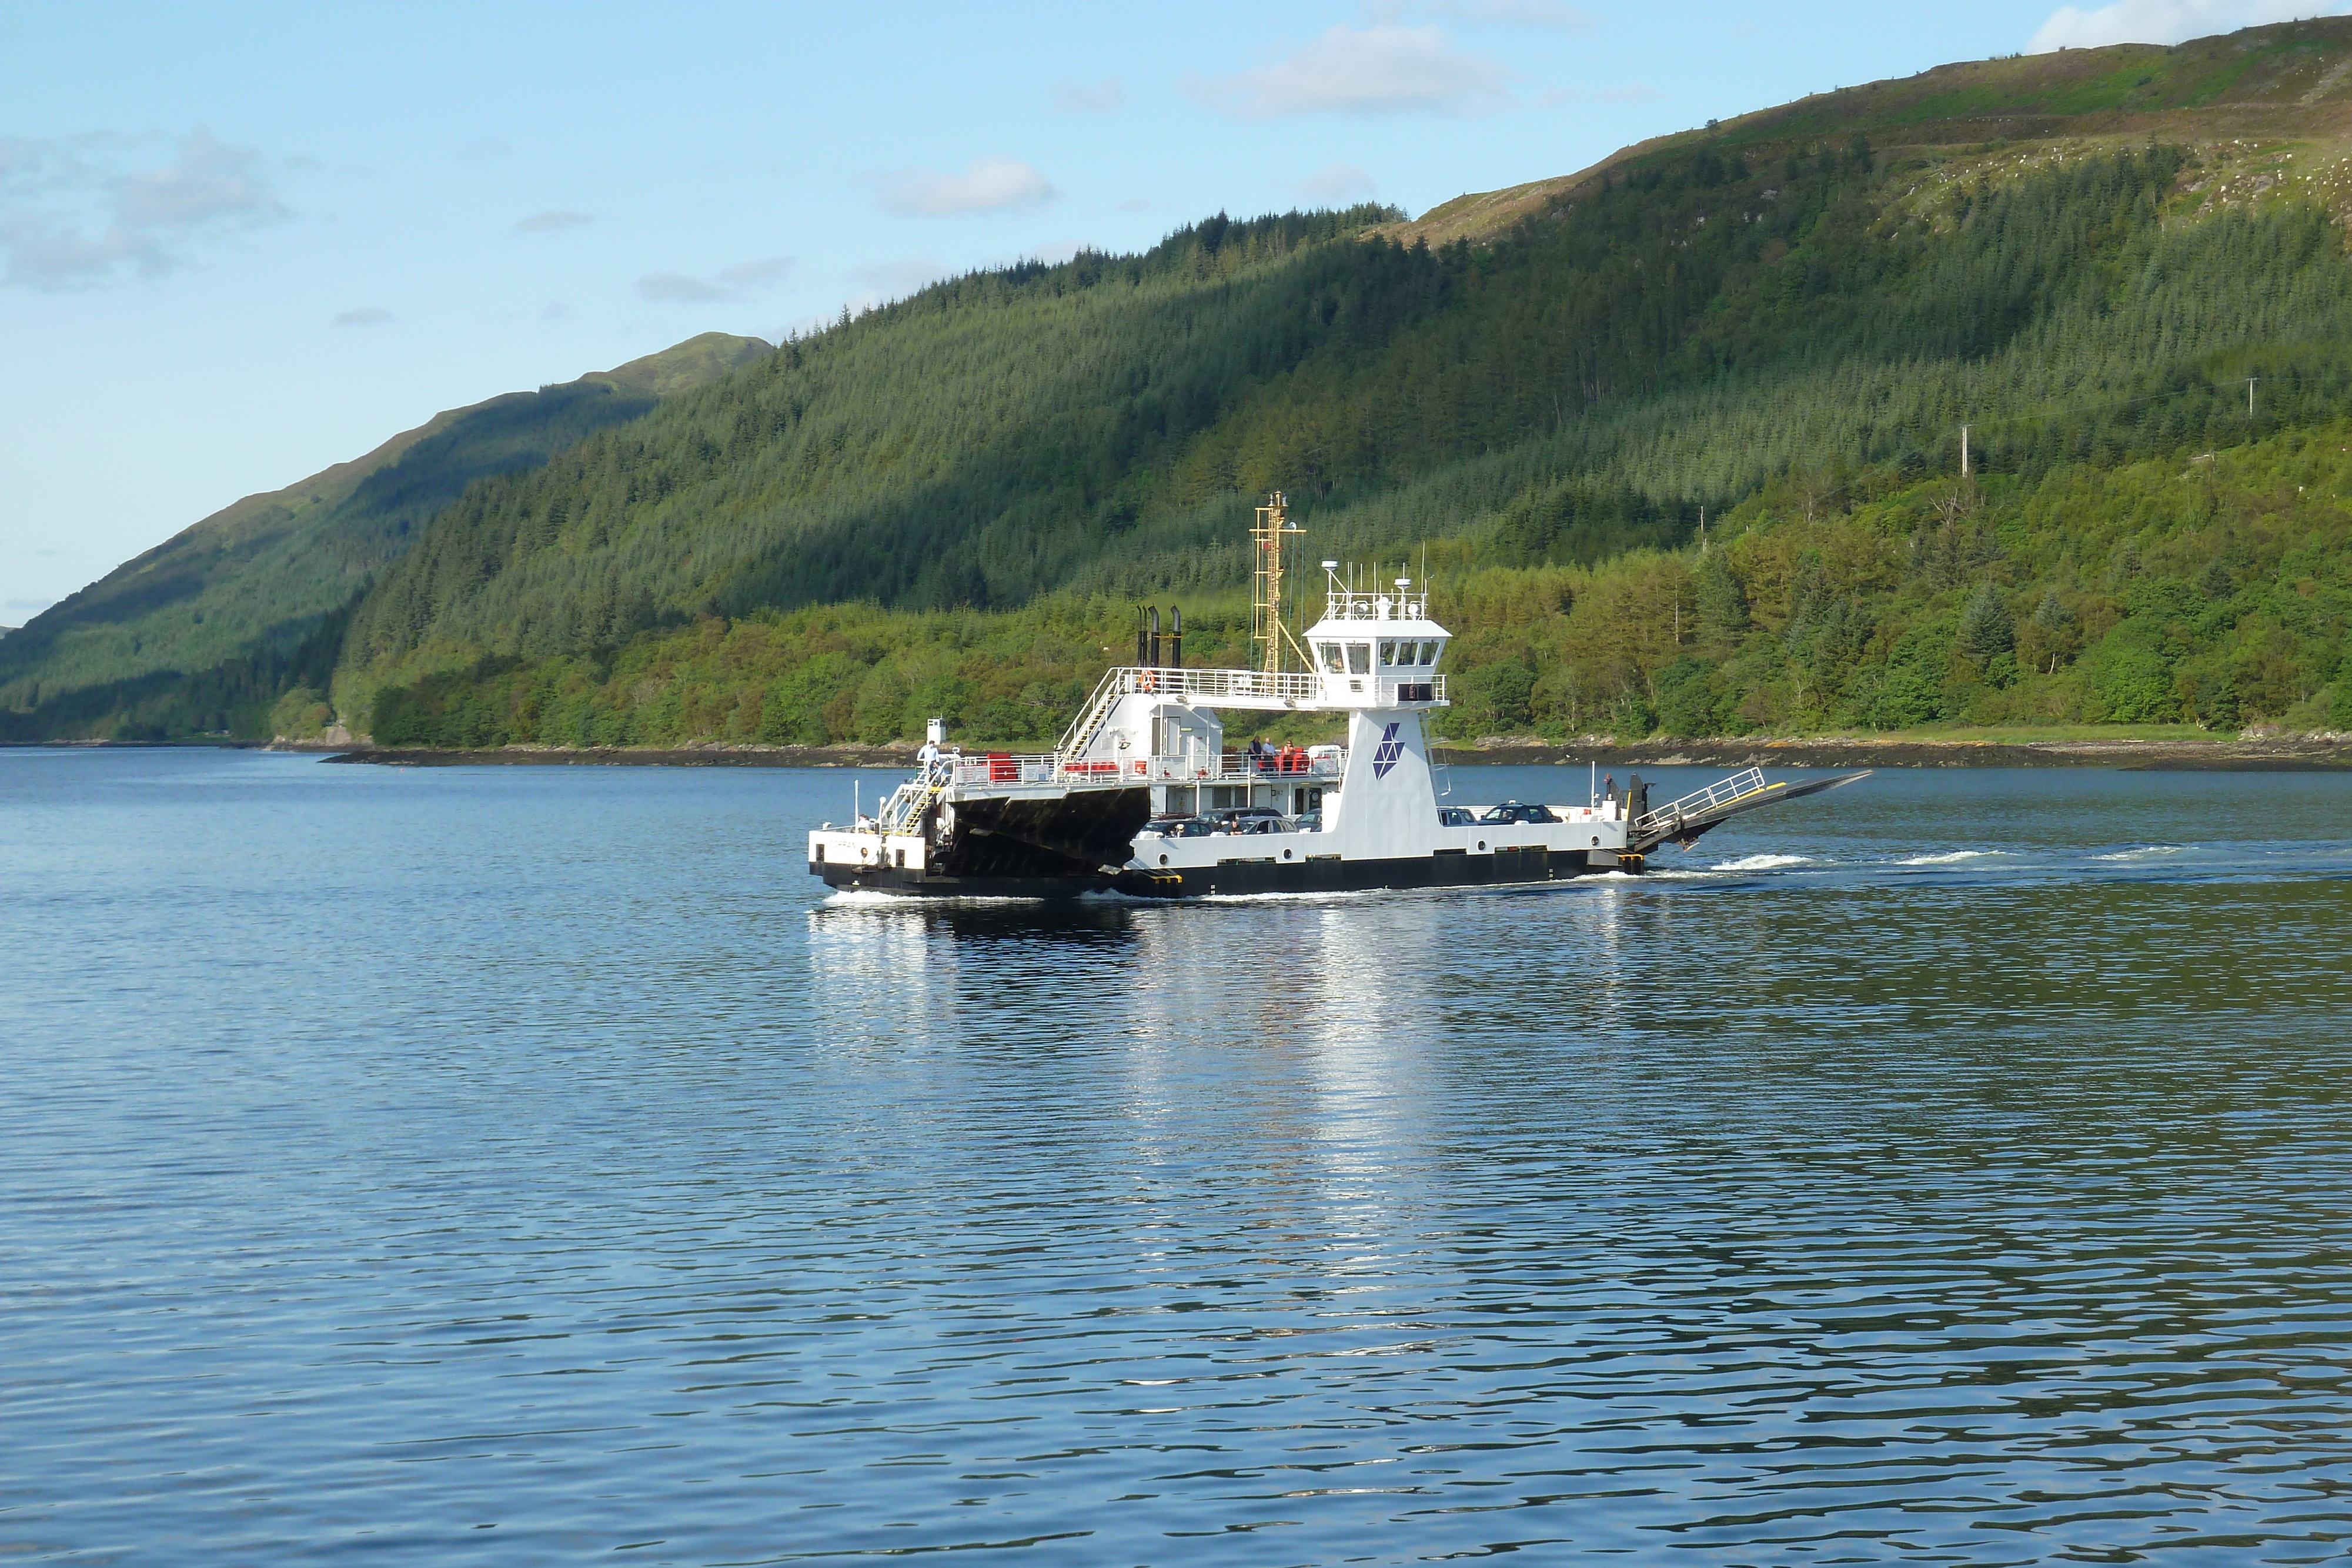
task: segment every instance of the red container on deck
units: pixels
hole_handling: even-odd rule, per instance
[[[988,776],[991,782],[1017,782],[1018,768],[1010,753],[990,752],[985,754],[988,766]]]

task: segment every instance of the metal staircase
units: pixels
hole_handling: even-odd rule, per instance
[[[1129,670],[1115,668],[1105,673],[1085,709],[1066,732],[1057,748],[1057,757],[1065,766],[1082,757],[1128,689]]]
[[[923,772],[899,785],[877,814],[877,828],[883,834],[919,834],[924,816],[947,790],[953,776],[952,765],[943,759],[932,762]]]

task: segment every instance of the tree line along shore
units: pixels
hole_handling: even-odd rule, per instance
[[[1684,742],[1622,742],[1592,737],[1559,746],[1524,738],[1476,746],[1436,747],[1434,758],[1442,765],[1718,767],[1841,768],[2084,767],[2210,770],[2326,770],[2352,767],[2352,735],[2261,735],[2235,737],[2078,737],[2063,740],[1882,737],[1746,737]],[[706,746],[683,748],[623,747],[575,748],[530,746],[445,749],[278,741],[270,749],[316,754],[331,761],[391,765],[572,766],[575,765],[905,768],[913,766],[916,747],[905,743],[872,747]]]
[[[2352,188],[2327,130],[2352,93],[2352,22],[2323,19],[2181,46],[1974,63],[1812,99],[1651,143],[1467,221],[1372,207],[1189,224],[1147,252],[977,271],[772,348],[742,339],[682,344],[661,374],[618,372],[464,411],[314,507],[289,500],[137,563],[0,642],[0,739],[362,737],[402,751],[890,747],[939,715],[971,743],[1034,751],[1051,744],[1108,664],[1125,662],[1139,605],[1183,610],[1188,663],[1248,664],[1248,509],[1265,489],[1286,489],[1314,558],[1426,580],[1453,643],[1441,738],[1612,737],[1621,748],[1948,731],[2352,731],[2352,280],[2337,209]],[[1324,739],[1273,716],[1235,723],[1236,738]]]

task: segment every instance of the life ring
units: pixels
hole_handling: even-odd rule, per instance
[[[1133,765],[1134,773],[1138,776],[1145,776],[1148,770],[1146,761],[1137,760]]]

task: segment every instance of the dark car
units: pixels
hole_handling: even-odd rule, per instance
[[[1462,827],[1473,825],[1475,820],[1475,814],[1470,809],[1463,807],[1441,807],[1438,810],[1439,825],[1448,827]]]
[[[1216,831],[1216,824],[1207,817],[1159,820],[1149,825],[1144,831],[1165,837],[1192,837],[1209,836]]]
[[[1498,825],[1524,822],[1532,823],[1555,823],[1561,821],[1545,806],[1507,801],[1491,809],[1477,820],[1482,823]]]

